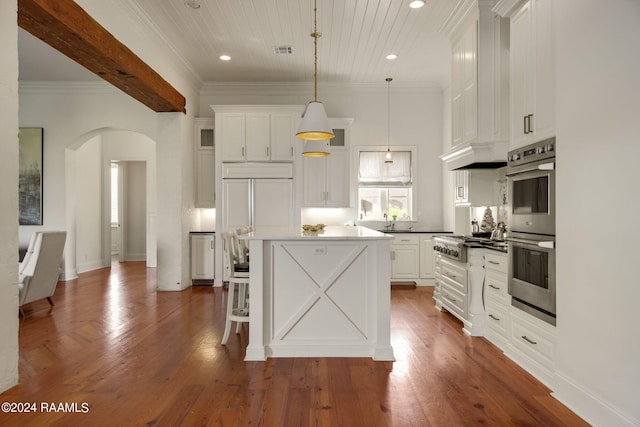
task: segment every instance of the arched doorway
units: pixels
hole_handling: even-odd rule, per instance
[[[157,249],[155,224],[156,210],[156,143],[147,136],[138,132],[111,128],[102,128],[86,133],[66,148],[66,222],[69,235],[65,263],[65,278],[70,279],[83,272],[110,266],[112,249],[111,238],[111,162],[117,162],[127,169],[124,192],[135,199],[134,206],[124,206],[129,213],[127,221],[123,226],[123,233],[133,229],[132,234],[125,236],[131,250],[124,258],[140,260],[144,259],[149,267],[155,267]],[[141,186],[141,179],[146,183]],[[145,202],[140,201],[141,196]]]

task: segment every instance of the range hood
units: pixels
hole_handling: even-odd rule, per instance
[[[509,142],[507,141],[493,141],[489,142],[479,142],[465,143],[454,146],[450,151],[439,156],[444,161],[446,169],[450,171],[464,169],[494,169],[506,166]]]

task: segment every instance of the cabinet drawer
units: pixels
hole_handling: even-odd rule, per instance
[[[487,271],[492,270],[502,272],[506,274],[507,272],[507,256],[486,251],[484,256],[485,264],[485,268]]]
[[[485,289],[484,291],[486,299],[493,299],[507,305],[509,302],[508,287],[507,276],[506,274],[494,272],[490,270],[486,272],[485,279]]]
[[[392,241],[392,245],[419,245],[419,235],[411,235],[407,233],[408,234],[395,234],[393,239]]]
[[[467,294],[467,270],[462,268],[443,259],[441,262],[441,280],[448,284],[459,292],[465,295]]]
[[[553,366],[555,344],[551,336],[518,316],[511,316],[511,333],[510,340],[513,345],[535,360],[544,365],[549,366]]]
[[[467,319],[467,302],[466,295],[461,294],[453,288],[449,286],[445,283],[441,283],[440,289],[440,293],[441,301],[443,305],[448,310],[458,314],[465,319]]]
[[[508,316],[506,307],[501,304],[496,304],[487,300],[486,305],[487,323],[488,327],[495,331],[506,338],[508,334],[507,331],[507,322]]]

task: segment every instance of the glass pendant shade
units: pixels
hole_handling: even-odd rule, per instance
[[[306,141],[304,150],[302,155],[306,157],[325,157],[330,155],[328,148],[327,140],[310,140]]]
[[[332,129],[329,125],[326,113],[323,104],[317,101],[313,101],[308,104],[304,113],[296,136],[301,139],[308,140],[327,140],[335,137]]]

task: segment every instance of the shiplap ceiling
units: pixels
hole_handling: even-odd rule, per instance
[[[202,82],[313,82],[313,39],[310,35],[313,28],[313,0],[197,0],[201,7],[195,10],[186,6],[184,0],[124,0],[128,7],[158,34],[159,39],[185,63]],[[410,9],[408,0],[318,0],[318,31],[323,33],[318,42],[318,78],[320,82],[345,83],[378,83],[391,76],[395,82],[444,84],[448,79],[450,48],[447,38],[438,31],[459,0],[428,0],[422,9]],[[20,80],[92,80],[98,78],[21,30],[19,36]],[[274,47],[292,47],[292,54],[275,54]],[[385,58],[388,53],[396,53],[399,57],[391,62]],[[232,56],[230,61],[219,60],[221,54]]]

